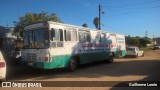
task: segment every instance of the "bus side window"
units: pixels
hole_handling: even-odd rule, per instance
[[[84,41],[85,43],[85,34],[82,32],[77,33],[79,34],[79,41],[83,43]]]
[[[64,37],[65,41],[67,41],[66,34],[66,30],[64,30]]]
[[[104,43],[105,43],[106,39],[105,41],[106,37],[105,39],[106,36],[105,33],[101,33],[101,42]]]
[[[51,40],[54,41],[60,41],[60,30],[58,29],[53,29],[52,27],[51,32]]]
[[[96,40],[97,43],[101,42],[101,34],[99,33],[97,33]]]
[[[88,42],[92,41],[91,40],[89,32],[79,32],[79,41],[83,43]]]
[[[65,37],[65,41],[71,41],[71,31],[65,30],[64,29]]]
[[[86,34],[87,42],[90,42],[91,40],[90,33],[88,31]]]
[[[53,42],[53,38],[55,37],[55,29],[52,28],[51,31],[51,39]]]
[[[72,31],[72,41],[77,41],[77,31]]]
[[[60,41],[63,41],[63,30],[61,29],[59,29],[60,35]]]

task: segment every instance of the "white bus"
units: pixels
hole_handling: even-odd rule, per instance
[[[89,63],[102,60],[105,60],[109,62],[113,62],[113,56],[118,57],[124,56],[126,51],[125,46],[125,39],[124,35],[119,34],[101,30],[97,30],[66,24],[49,21],[48,22],[42,23],[36,23],[25,27],[23,33],[24,46],[22,50],[22,61],[26,64],[33,67],[45,69],[63,68],[68,67],[70,71],[71,70],[75,70],[77,65]]]

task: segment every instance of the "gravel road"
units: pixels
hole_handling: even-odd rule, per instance
[[[77,70],[73,72],[69,72],[63,69],[49,70],[45,70],[32,68],[21,66],[14,66],[12,65],[7,67],[7,77],[8,81],[117,81],[120,85],[121,83],[121,81],[160,81],[160,50],[152,50],[144,52],[146,53],[144,57],[132,58],[121,58],[115,59],[114,63],[110,63],[101,62],[84,65],[79,66]],[[130,89],[143,90],[141,89],[147,90],[151,89],[153,90],[157,89],[158,90],[158,88],[148,88],[150,87],[144,88],[137,88],[125,87],[127,88],[121,87],[115,87],[119,84],[117,84],[110,87],[54,87],[48,88],[50,87],[36,88],[22,88],[28,90],[33,89],[42,90],[46,89],[67,90],[112,90],[117,90],[121,89],[122,90],[127,89],[132,90]],[[5,90],[11,89],[9,90],[16,89],[23,89],[21,88],[3,88],[3,90]],[[2,88],[0,88],[0,90],[2,90]]]

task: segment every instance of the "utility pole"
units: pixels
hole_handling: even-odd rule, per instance
[[[148,34],[146,30],[145,35],[145,37],[148,38]]]
[[[99,9],[99,24],[98,22],[99,26],[98,29],[101,30],[101,8],[100,3],[98,7]]]
[[[6,23],[7,29],[8,27],[8,20]]]
[[[152,41],[153,43],[152,44],[154,45],[154,34],[153,37]]]

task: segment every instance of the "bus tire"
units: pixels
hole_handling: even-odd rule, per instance
[[[113,63],[114,61],[114,54],[112,53],[110,53],[110,57],[108,61],[108,63]]]
[[[71,58],[71,60],[69,62],[68,70],[71,71],[75,71],[77,67],[77,62],[75,58]]]

